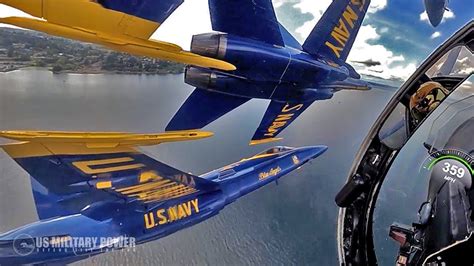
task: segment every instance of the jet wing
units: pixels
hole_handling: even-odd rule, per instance
[[[136,146],[149,145],[154,145],[167,142],[191,140],[209,137],[213,133],[198,131],[172,132],[157,134],[140,134],[97,132],[98,133],[77,132],[18,131],[0,131],[0,137],[22,141],[0,146],[13,159],[30,174],[34,198],[40,219],[68,215],[82,212],[87,205],[92,210],[94,206],[108,204],[113,206],[125,203],[141,205],[146,203],[153,204],[186,196],[193,195],[217,189],[215,183],[181,171],[153,159],[137,150]],[[101,215],[88,211],[85,215]]]
[[[260,125],[256,131],[249,145],[254,145],[266,143],[281,140],[282,138],[275,137],[279,134],[288,126],[311,105],[315,100],[304,101],[298,102],[284,102],[272,100],[262,120]]]
[[[243,104],[250,100],[250,98],[239,97],[226,94],[198,88],[196,88],[190,96],[186,100],[181,107],[168,124],[165,131],[185,130],[192,129],[200,129]]]
[[[235,1],[209,0],[209,6],[211,17],[212,26],[215,31],[223,32],[242,37],[249,38],[275,45],[284,46],[279,24],[277,20],[271,0],[249,0]]]
[[[20,27],[44,32],[53,35],[77,40],[101,45],[114,50],[141,56],[147,56],[205,67],[227,70],[236,70],[233,65],[223,61],[197,55],[183,50],[178,45],[150,39],[149,38],[177,7],[182,4],[183,0],[165,0],[161,1],[149,0],[136,0],[132,1],[120,0],[99,0],[95,1],[87,0],[0,0],[0,4],[5,4],[23,11],[39,19],[18,17],[12,17],[0,18],[0,22]]]

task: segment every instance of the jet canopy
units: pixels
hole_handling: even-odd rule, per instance
[[[294,148],[285,146],[277,146],[270,148],[256,155],[267,155],[276,154],[288,151],[294,150]]]
[[[417,265],[435,260],[437,264],[459,265],[461,263],[448,263],[461,259],[463,264],[473,265],[472,256],[458,256],[463,252],[451,248],[452,244],[474,235],[474,220],[470,214],[474,196],[472,187],[474,154],[472,138],[474,126],[474,21],[471,21],[436,50],[397,91],[384,109],[367,136],[357,154],[347,182],[336,196],[336,202],[341,207],[338,219],[338,232],[339,260],[341,264],[390,264],[396,259],[398,265]],[[387,230],[398,245],[387,239]],[[439,250],[447,251],[440,256]],[[472,237],[467,246],[474,242]]]

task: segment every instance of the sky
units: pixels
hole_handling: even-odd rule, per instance
[[[474,18],[474,6],[471,0],[451,0],[448,5],[449,11],[445,12],[443,21],[438,27],[434,28],[429,24],[422,0],[372,0],[369,10],[348,59],[359,73],[389,79],[406,79],[429,54],[460,28]],[[187,0],[166,20],[151,38],[177,43],[185,49],[189,49],[192,35],[212,31],[208,9],[207,0]],[[302,43],[329,5],[332,0],[273,0],[274,7],[278,18],[283,25]],[[0,5],[0,17],[13,16],[28,16],[24,13],[9,7]],[[376,62],[381,64],[365,65],[357,62]]]

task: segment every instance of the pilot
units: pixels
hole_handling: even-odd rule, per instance
[[[272,147],[268,153],[271,154],[275,154],[279,152],[280,152],[280,148],[278,147],[274,147],[273,149]]]
[[[409,105],[411,116],[413,117],[413,121],[417,124],[421,122],[424,118],[427,115],[438,106],[441,102],[450,92],[439,83],[433,81],[429,81],[422,84],[415,94],[411,96]]]

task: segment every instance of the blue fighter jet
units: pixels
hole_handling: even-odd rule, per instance
[[[209,132],[191,131],[156,134],[59,132],[5,131],[0,133],[0,137],[21,141],[0,147],[30,174],[34,199],[40,220],[0,235],[0,265],[23,264],[34,264],[56,262],[73,262],[113,249],[124,248],[158,239],[203,221],[219,213],[225,206],[294,170],[326,151],[327,147],[317,146],[297,148],[275,147],[251,157],[199,176],[183,172],[151,158],[135,149],[136,146],[153,145],[165,142],[197,139],[212,136]]]
[[[310,106],[314,101],[330,99],[336,91],[346,89],[367,90],[370,86],[365,82],[360,80],[360,76],[346,60],[352,47],[370,3],[370,0],[334,0],[323,15],[302,46],[277,20],[271,0],[249,0],[233,1],[209,0],[209,4],[212,26],[216,32],[196,35],[192,38],[191,52],[204,56],[226,61],[238,67],[233,71],[225,71],[188,65],[185,75],[185,82],[196,87],[169,123],[166,129],[171,131],[180,130],[198,129],[203,127],[253,98],[270,99],[271,102],[250,144],[258,144],[278,140],[276,136]]]
[[[447,9],[448,0],[424,0],[424,3],[428,18],[432,26],[434,27],[438,26],[441,22],[443,18],[444,13]]]

